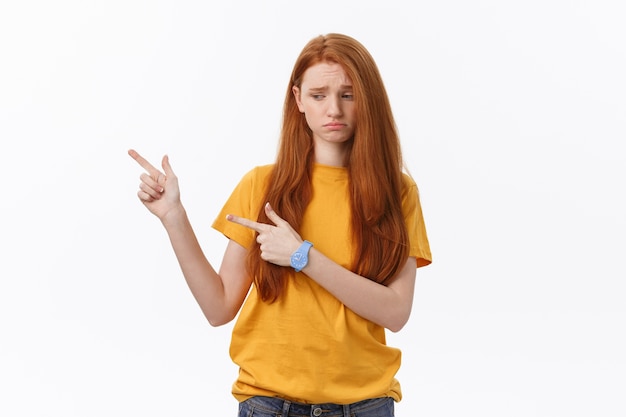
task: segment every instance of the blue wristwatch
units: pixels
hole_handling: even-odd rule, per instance
[[[305,240],[299,248],[291,255],[290,262],[295,271],[299,272],[307,265],[308,261],[308,252],[313,245],[310,241]]]

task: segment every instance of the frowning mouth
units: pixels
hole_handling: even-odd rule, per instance
[[[326,124],[323,126],[331,130],[338,130],[342,129],[347,126],[346,125],[342,123],[336,122],[331,122]]]

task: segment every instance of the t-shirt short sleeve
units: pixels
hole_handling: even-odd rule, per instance
[[[266,186],[267,176],[270,170],[270,166],[263,166],[261,167],[256,167],[244,175],[227,200],[222,209],[213,223],[212,227],[223,234],[228,238],[247,248],[253,244],[255,239],[255,232],[248,228],[232,222],[226,219],[226,215],[230,214],[252,220],[256,220],[261,206]]]
[[[409,237],[410,247],[409,256],[416,257],[416,267],[422,267],[428,265],[432,262],[432,257],[424,220],[417,187],[416,183],[406,174],[404,177],[404,186],[402,198],[402,206]]]

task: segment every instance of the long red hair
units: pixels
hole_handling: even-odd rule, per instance
[[[345,163],[349,173],[352,217],[352,241],[356,243],[351,271],[382,284],[397,273],[407,260],[409,250],[408,237],[401,204],[403,164],[400,142],[387,93],[375,62],[363,45],[351,37],[340,34],[328,34],[319,36],[309,41],[296,60],[287,90],[283,110],[283,122],[275,165],[269,181],[264,200],[270,202],[275,211],[295,229],[299,230],[303,214],[311,198],[311,176],[314,159],[314,151],[312,133],[297,105],[292,90],[293,85],[300,88],[304,72],[310,67],[321,62],[331,62],[341,64],[352,82],[357,121],[355,131]],[[247,259],[247,268],[252,275],[259,294],[263,300],[272,302],[278,299],[285,288],[289,270],[261,259],[259,245],[255,243],[250,249]],[[260,206],[257,222],[271,223]]]

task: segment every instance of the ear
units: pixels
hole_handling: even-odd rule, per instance
[[[296,103],[300,112],[304,114],[304,107],[302,103],[301,96],[301,91],[299,87],[295,86],[292,87],[292,92],[295,98]]]

